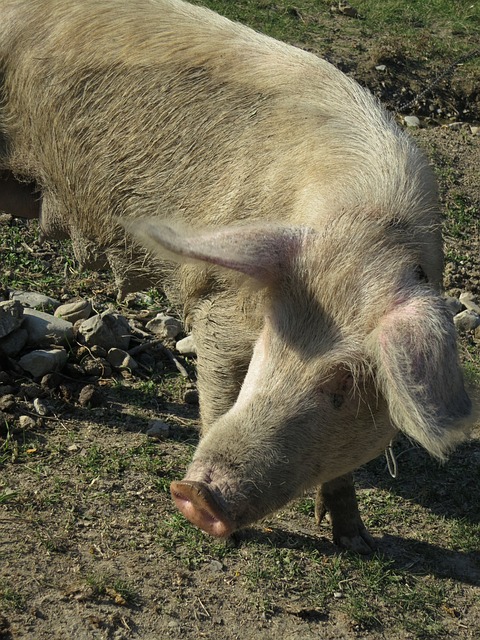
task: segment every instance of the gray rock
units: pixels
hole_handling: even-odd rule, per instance
[[[23,306],[35,309],[56,308],[60,305],[59,301],[41,293],[32,291],[33,292],[16,291],[10,292],[10,299],[19,301]]]
[[[169,436],[170,430],[170,426],[166,423],[159,420],[153,420],[149,422],[149,427],[146,432],[146,435],[152,438],[159,439],[163,439]]]
[[[61,369],[67,361],[68,355],[65,349],[60,348],[58,349],[47,349],[35,350],[23,356],[19,361],[21,367],[35,377],[40,377],[57,370]]]
[[[480,315],[473,311],[467,309],[454,316],[454,323],[456,327],[459,332],[464,332],[474,330],[480,326]]]
[[[162,339],[174,339],[183,329],[182,323],[177,319],[171,316],[161,313],[159,313],[150,321],[146,324],[146,328],[157,336]]]
[[[184,394],[184,402],[191,405],[198,405],[199,401],[199,398],[197,389],[187,389]]]
[[[477,302],[476,298],[472,292],[467,291],[459,295],[459,300],[467,310],[472,311],[480,315],[480,306]]]
[[[78,334],[80,341],[84,342],[87,346],[97,345],[107,350],[113,348],[117,348],[127,350],[130,342],[130,329],[127,320],[119,314],[107,311],[99,315],[94,316],[82,322],[78,329]]]
[[[33,405],[36,412],[39,416],[44,416],[49,414],[50,410],[46,403],[41,399],[37,397],[33,401]]]
[[[79,394],[78,401],[81,406],[88,407],[97,407],[101,405],[103,401],[103,396],[94,385],[85,385],[81,390]]]
[[[106,378],[110,377],[112,372],[111,365],[106,359],[100,358],[82,360],[82,367],[84,370],[86,375],[91,376],[96,376]]]
[[[180,354],[185,355],[196,355],[197,353],[195,342],[193,336],[190,335],[180,340],[176,344],[176,349]]]
[[[75,363],[67,362],[63,370],[63,372],[65,375],[75,379],[82,379],[85,377],[86,373],[84,369],[81,365]]]
[[[28,343],[36,346],[53,345],[67,345],[73,342],[73,324],[49,314],[34,309],[24,308],[24,318],[23,327],[28,331]]]
[[[404,116],[404,121],[407,127],[419,127],[420,125],[420,121],[418,117],[414,116]]]
[[[49,373],[42,377],[41,382],[41,387],[46,390],[50,391],[58,389],[63,381],[63,376],[56,372],[52,373]]]
[[[98,345],[93,345],[90,350],[91,355],[95,357],[96,358],[101,358],[105,359],[107,358],[108,350]]]
[[[24,415],[20,415],[18,419],[19,424],[20,428],[24,430],[31,429],[35,428],[37,426],[34,418],[30,416]]]
[[[23,349],[27,342],[28,338],[28,332],[24,328],[20,327],[6,336],[0,340],[0,348],[7,356],[12,357],[16,356]]]
[[[12,383],[12,379],[10,375],[7,372],[0,370],[0,385],[10,384]]]
[[[454,317],[457,314],[463,309],[463,305],[457,297],[451,296],[446,296],[445,301],[449,310]]]
[[[23,319],[23,308],[20,302],[16,301],[5,301],[0,303],[0,339],[10,334],[21,326]]]
[[[14,407],[16,403],[15,396],[11,393],[10,393],[0,396],[0,410],[3,411],[7,411],[13,407]]]
[[[126,351],[117,348],[113,348],[108,351],[107,359],[114,369],[126,369],[133,370],[138,368],[138,363]]]
[[[73,324],[79,320],[85,320],[89,318],[92,312],[92,306],[90,302],[84,299],[60,305],[55,311],[54,315],[70,322]]]
[[[209,564],[209,567],[211,571],[216,572],[220,572],[224,570],[224,566],[223,565],[220,561],[216,560],[212,560]]]

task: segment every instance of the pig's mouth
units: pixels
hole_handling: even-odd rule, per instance
[[[193,524],[212,536],[222,538],[228,537],[237,528],[206,483],[192,480],[173,481],[170,488],[172,497],[177,507],[184,516]]]

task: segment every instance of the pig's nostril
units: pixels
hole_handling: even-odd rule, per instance
[[[215,499],[207,485],[201,482],[184,480],[172,483],[170,488],[172,497],[177,507],[184,516],[192,523],[211,535],[217,537],[226,537],[230,535],[235,528],[233,524]]]

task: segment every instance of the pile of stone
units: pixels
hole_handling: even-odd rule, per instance
[[[101,394],[98,389],[99,379],[117,376],[129,377],[133,375],[148,376],[151,372],[175,367],[183,376],[190,378],[182,356],[195,356],[195,348],[191,336],[179,338],[184,335],[182,322],[171,315],[144,310],[119,312],[113,308],[97,313],[89,300],[81,299],[62,304],[57,300],[39,293],[12,291],[8,300],[0,302],[0,411],[7,411],[19,390],[39,405],[34,410],[42,416],[41,397],[47,393],[57,392],[66,400],[72,400],[84,406],[94,406],[101,403]],[[192,387],[188,389],[186,400],[192,403],[197,401],[196,391]],[[29,385],[24,382],[28,377],[34,380]]]
[[[453,314],[455,325],[459,333],[474,332],[475,339],[480,341],[480,306],[475,296],[470,292],[463,292],[457,297],[447,297],[447,303]]]

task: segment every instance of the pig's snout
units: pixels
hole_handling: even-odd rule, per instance
[[[236,528],[210,490],[206,483],[195,481],[184,480],[172,482],[170,488],[172,497],[177,507],[180,511],[191,523],[200,528],[210,535],[217,537],[228,537]]]

